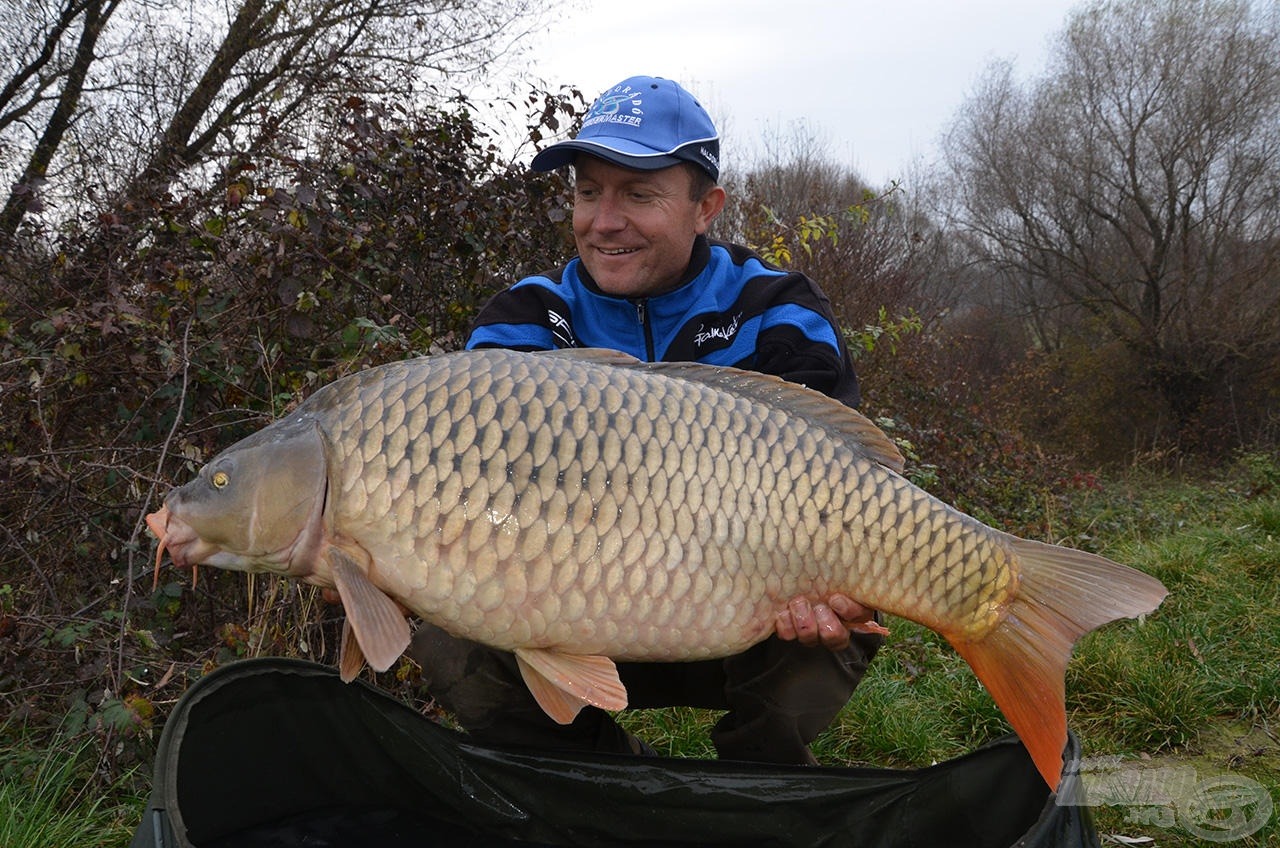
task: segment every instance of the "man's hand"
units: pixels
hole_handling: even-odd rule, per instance
[[[888,630],[874,620],[874,611],[842,594],[832,594],[826,604],[811,604],[807,598],[800,596],[793,598],[785,609],[779,611],[776,616],[775,631],[779,638],[786,640],[795,640],[806,646],[822,646],[833,651],[843,650],[850,645],[850,632],[887,634]]]

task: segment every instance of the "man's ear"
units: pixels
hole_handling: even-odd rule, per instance
[[[698,202],[697,216],[696,220],[697,228],[697,234],[701,235],[705,233],[718,215],[722,212],[726,202],[726,193],[722,186],[716,185],[704,194]]]

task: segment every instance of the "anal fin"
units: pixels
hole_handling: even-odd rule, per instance
[[[561,724],[571,723],[583,706],[589,705],[608,710],[621,710],[627,705],[627,695],[614,663],[608,657],[568,654],[542,649],[517,649],[515,653],[521,674],[535,699],[551,718]]]

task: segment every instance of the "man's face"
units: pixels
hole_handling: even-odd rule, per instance
[[[690,199],[691,174],[681,165],[654,171],[640,171],[623,168],[589,155],[580,155],[575,163],[575,191],[573,227],[577,251],[591,276],[605,293],[621,297],[644,297],[675,289],[689,263],[695,238],[704,233],[723,207],[725,194],[718,185],[697,201]]]

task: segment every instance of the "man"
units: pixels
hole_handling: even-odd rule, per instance
[[[575,347],[612,348],[649,361],[693,361],[751,369],[803,383],[855,407],[859,399],[858,383],[828,300],[808,277],[770,267],[746,248],[709,241],[705,234],[725,205],[725,190],[719,186],[719,135],[704,108],[678,84],[661,78],[633,77],[609,89],[593,104],[577,137],[548,147],[533,158],[533,170],[574,169],[573,228],[578,256],[552,273],[527,278],[491,299],[478,316],[467,346],[536,350]],[[618,663],[631,707],[686,705],[728,710],[712,731],[712,740],[721,758],[783,763],[814,763],[808,744],[832,721],[848,699],[882,640],[869,610],[841,595],[821,605],[796,597],[776,618],[776,635],[733,658],[691,663]],[[641,753],[650,749],[617,726],[606,712],[587,706],[570,726],[556,725],[532,699],[510,654],[455,638],[432,626],[421,628],[409,652],[422,667],[428,690],[479,740],[554,748]]]

